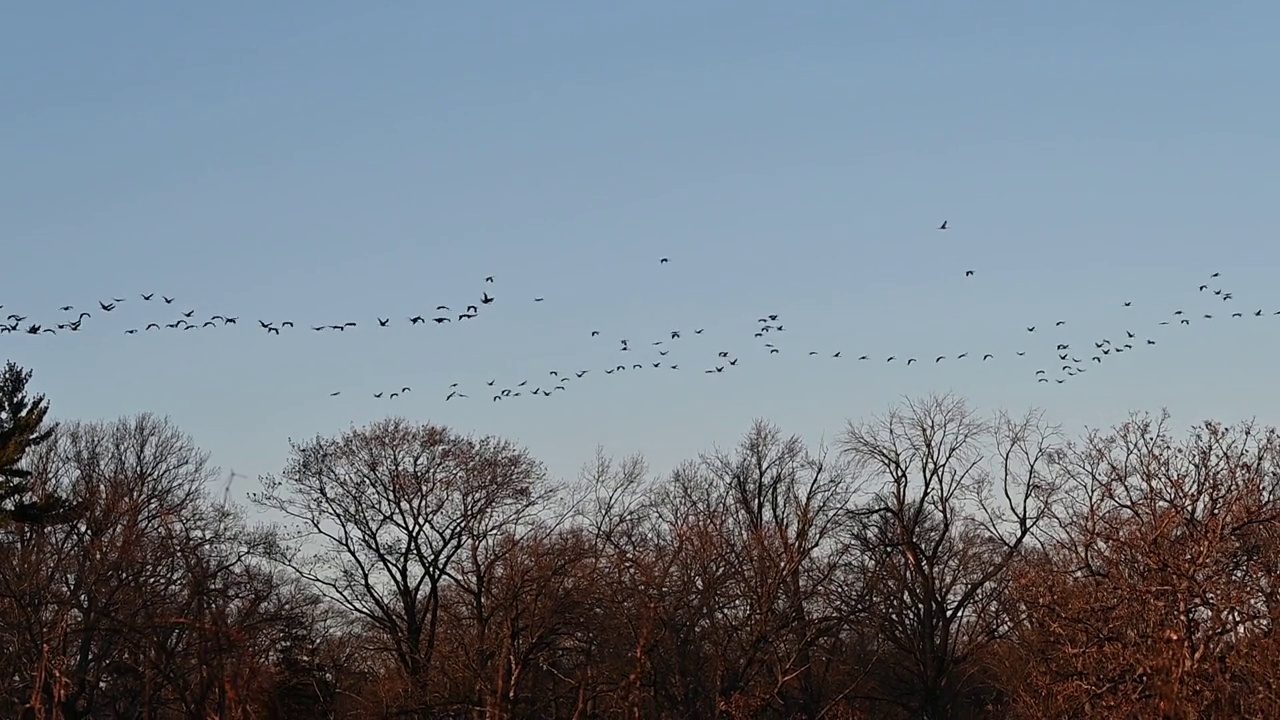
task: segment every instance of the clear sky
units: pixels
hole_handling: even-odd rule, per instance
[[[0,354],[32,368],[59,418],[112,418],[145,410],[169,415],[223,467],[250,476],[281,469],[290,438],[329,434],[394,413],[525,443],[557,474],[573,475],[601,443],[612,453],[644,452],[657,470],[738,436],[759,416],[815,441],[903,396],[953,390],[983,409],[1040,407],[1070,428],[1118,422],[1131,410],[1169,408],[1180,422],[1247,417],[1280,424],[1277,208],[1280,188],[1279,4],[1264,1],[1002,2],[343,2],[300,2],[23,3],[6,9],[0,31],[0,310],[53,327],[66,303],[92,312],[78,333],[0,335]],[[485,382],[548,387],[549,371],[592,370],[551,396],[494,402]],[[240,316],[235,327],[124,333],[187,312]],[[1088,372],[1063,382],[1036,383],[1035,369],[1062,378],[1054,345],[1066,342]],[[1121,342],[1134,331],[1134,350],[1093,363],[1093,340]],[[449,304],[455,322],[411,327],[405,318]],[[610,365],[659,359],[681,367],[603,374]],[[757,317],[775,312],[786,330],[756,339]],[[455,317],[486,290],[496,299],[471,321]],[[705,375],[722,350],[740,363]],[[303,325],[348,323],[352,330],[313,332]],[[414,390],[393,401],[372,395],[405,385]],[[299,325],[272,336],[256,320]],[[1234,295],[1230,301],[1196,289],[1203,281]],[[1159,325],[1183,308],[1192,324]],[[470,397],[444,400],[451,382]],[[96,304],[126,297],[110,314]]]

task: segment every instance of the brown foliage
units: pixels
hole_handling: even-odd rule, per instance
[[[1277,531],[1280,527],[1280,437],[1247,424],[1232,429],[1206,422],[1182,442],[1174,442],[1164,417],[1138,417],[1109,434],[1091,433],[1070,455],[1071,494],[1044,552],[1028,561],[1010,596],[1023,607],[1024,621],[1018,629],[1022,656],[1029,664],[1026,689],[1029,703],[1051,712],[1162,717],[1271,717],[1280,713],[1274,627],[1277,619]]]
[[[258,633],[266,619],[289,609],[283,583],[242,560],[245,556],[227,511],[211,503],[203,488],[213,475],[202,452],[164,420],[147,415],[114,423],[65,424],[35,455],[30,468],[39,482],[73,498],[83,509],[78,522],[62,526],[21,528],[0,545],[0,616],[9,651],[4,658],[5,696],[13,707],[28,706],[38,717],[79,718],[109,712],[120,716],[215,712],[227,717],[240,717],[237,707],[252,690],[254,668],[264,665],[269,644]]]
[[[528,452],[505,441],[395,419],[292,445],[289,462],[252,498],[274,523],[248,529],[243,513],[207,490],[216,473],[190,439],[152,415],[108,423],[66,423],[22,460],[33,487],[69,498],[81,512],[65,526],[6,526],[0,542],[0,716],[44,718],[566,718],[826,718],[882,718],[1269,717],[1280,714],[1280,559],[1280,441],[1271,429],[1206,423],[1177,440],[1165,418],[1142,418],[1068,443],[1038,415],[979,417],[954,397],[909,402],[869,421],[849,424],[835,452],[809,446],[762,421],[754,424],[735,448],[713,450],[655,478],[641,457],[613,459],[600,450],[574,486],[554,487]]]
[[[1036,414],[1016,419],[1002,414],[989,423],[978,419],[960,400],[947,396],[911,403],[875,421],[850,426],[844,439],[845,449],[880,480],[879,490],[857,512],[860,521],[852,537],[862,563],[861,574],[871,598],[867,615],[888,662],[877,664],[867,696],[897,706],[910,715],[937,718],[957,716],[966,708],[981,708],[996,699],[984,678],[984,652],[1010,628],[999,602],[1008,571],[1046,514],[1057,489],[1055,431],[1043,425]]]
[[[364,623],[404,676],[407,706],[427,716],[435,706],[455,701],[433,677],[447,593],[453,591],[483,602],[484,565],[503,540],[500,534],[515,531],[536,506],[542,469],[526,452],[496,438],[473,439],[459,436],[440,426],[415,426],[401,420],[390,420],[331,439],[321,438],[292,446],[292,456],[282,476],[263,478],[264,492],[253,497],[256,503],[288,518],[296,524],[271,539],[267,558],[291,570]],[[479,608],[477,622],[487,622],[485,608]]]

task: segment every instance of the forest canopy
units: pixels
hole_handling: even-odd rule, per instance
[[[1135,415],[1117,427],[1068,438],[1039,412],[980,414],[957,396],[924,397],[847,424],[832,447],[814,446],[761,419],[748,428],[737,447],[710,450],[659,475],[640,456],[612,457],[599,448],[578,478],[553,478],[529,450],[502,438],[468,436],[439,425],[395,418],[289,445],[287,462],[240,505],[226,499],[208,453],[167,419],[148,414],[107,422],[47,421],[48,401],[26,395],[31,373],[9,364],[0,378],[0,501],[8,512],[0,526],[0,716],[42,718],[995,718],[1280,716],[1280,588],[1280,443],[1273,428],[1207,423],[1175,433],[1167,415]]]

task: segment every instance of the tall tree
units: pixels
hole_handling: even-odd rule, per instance
[[[290,568],[333,602],[351,612],[377,631],[385,649],[394,657],[411,694],[408,703],[419,717],[436,717],[430,705],[446,702],[433,686],[444,596],[464,580],[465,556],[485,538],[529,515],[545,470],[524,450],[497,438],[468,438],[436,425],[414,425],[402,419],[390,419],[337,437],[292,444],[291,459],[281,475],[262,478],[264,492],[252,496],[255,504],[285,516],[295,528],[281,533],[266,557]]]
[[[732,610],[718,612],[722,633],[716,654],[724,660],[716,693],[727,707],[751,708],[744,714],[757,715],[766,709],[783,717],[816,717],[827,700],[818,687],[820,659],[841,622],[850,619],[823,604],[821,584],[833,575],[842,559],[847,509],[855,489],[853,467],[843,457],[809,449],[798,436],[784,436],[777,427],[758,419],[735,451],[720,451],[702,456],[699,469],[718,493],[730,570],[721,597],[732,602]]]
[[[1034,412],[1018,419],[1001,413],[992,423],[981,420],[958,398],[948,395],[909,402],[876,420],[850,424],[843,439],[844,449],[881,487],[857,514],[862,522],[855,541],[864,562],[874,604],[873,623],[881,638],[886,657],[876,672],[879,699],[918,719],[953,720],[992,703],[998,692],[983,681],[984,657],[1008,628],[998,603],[1011,569],[1048,514],[1061,482],[1059,433]]]
[[[234,694],[252,688],[263,655],[255,650],[273,643],[263,634],[273,629],[280,604],[301,604],[279,596],[277,580],[243,561],[239,520],[228,516],[209,490],[217,471],[207,464],[207,455],[165,418],[144,415],[107,422],[62,422],[50,440],[28,454],[25,464],[32,484],[76,501],[80,510],[74,523],[23,529],[0,544],[0,638],[11,639],[0,654],[0,676],[11,684],[3,690],[63,720],[97,717],[169,717],[180,708],[185,717],[203,717],[206,710],[233,719]]]
[[[1156,416],[1137,415],[1111,431],[1092,432],[1069,449],[1068,490],[1057,505],[1051,541],[1019,575],[1010,595],[1024,611],[1016,631],[1023,711],[1025,717],[1276,717],[1280,712],[1280,640],[1275,629],[1280,625],[1280,552],[1280,434],[1248,422],[1228,427],[1209,421],[1193,428],[1185,439],[1176,438],[1167,412]]]
[[[62,499],[35,486],[30,482],[31,472],[20,467],[28,450],[45,442],[53,435],[54,427],[45,425],[48,403],[43,394],[30,398],[26,392],[32,373],[9,360],[0,374],[0,525],[10,522],[39,524],[60,520],[68,508]]]

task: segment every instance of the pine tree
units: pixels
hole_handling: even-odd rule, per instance
[[[44,426],[49,404],[42,394],[30,399],[26,392],[32,373],[9,361],[0,374],[0,526],[7,521],[36,524],[45,524],[67,520],[71,508],[60,498],[45,493],[32,499],[37,494],[29,481],[31,473],[20,466],[28,450],[42,444],[53,436],[54,426]]]
[[[286,720],[290,718],[332,718],[336,691],[332,677],[319,655],[319,646],[305,617],[287,616],[282,619],[282,635],[277,642],[273,676],[268,687],[270,705],[266,715],[269,720]]]

